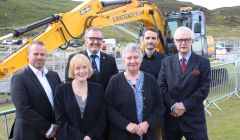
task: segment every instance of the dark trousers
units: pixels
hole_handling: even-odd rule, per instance
[[[193,132],[184,132],[179,129],[177,129],[177,130],[173,132],[173,131],[171,132],[167,130],[165,132],[165,140],[182,140],[183,135],[186,139],[187,140],[208,140],[207,132],[203,131]]]

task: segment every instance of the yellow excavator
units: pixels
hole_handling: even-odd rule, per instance
[[[194,30],[198,47],[196,52],[204,55],[206,50],[204,46],[205,38],[205,19],[203,14],[200,10],[198,12],[185,9],[175,12],[171,12],[171,14],[162,15],[159,9],[153,4],[149,2],[140,0],[106,0],[108,1],[100,0],[86,0],[75,8],[70,11],[70,12],[53,15],[47,18],[15,30],[11,33],[0,38],[0,41],[10,37],[18,37],[29,31],[42,26],[48,25],[45,31],[39,33],[36,37],[27,39],[24,45],[2,60],[0,64],[0,80],[12,74],[23,67],[28,63],[27,54],[27,49],[30,43],[37,40],[44,42],[48,52],[50,52],[69,41],[82,36],[85,30],[89,27],[94,26],[102,28],[105,27],[129,22],[138,21],[144,26],[157,28],[159,32],[160,41],[157,47],[158,51],[163,52],[170,55],[176,52],[173,42],[172,35],[178,26],[187,26]],[[65,48],[59,47],[65,49]]]

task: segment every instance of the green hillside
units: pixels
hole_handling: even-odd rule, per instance
[[[29,24],[50,16],[53,14],[67,12],[79,5],[79,2],[75,2],[68,0],[40,0],[42,1],[34,0],[0,0],[0,36],[4,35],[8,33],[12,30]],[[181,2],[174,0],[146,0],[153,3],[158,6],[162,13],[169,12],[180,9],[179,7],[187,6],[191,6],[195,9],[202,8],[206,16],[207,29],[207,33],[216,36],[240,36],[240,31],[235,29],[240,27],[240,7],[224,8],[209,11],[208,9],[186,2]],[[129,40],[129,36],[125,38],[122,38],[122,40]],[[112,36],[110,32],[108,31],[109,36]]]
[[[55,14],[69,11],[78,5],[78,3],[70,1],[71,0],[0,0],[0,35],[2,35],[9,32],[9,30],[13,29],[30,24],[31,23],[50,16],[53,14]]]

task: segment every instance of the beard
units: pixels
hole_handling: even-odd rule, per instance
[[[148,46],[152,46],[150,47],[146,47],[147,50],[154,50],[156,46],[155,44],[150,43],[148,44],[146,45]]]

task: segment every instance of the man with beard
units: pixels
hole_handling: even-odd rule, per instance
[[[156,29],[148,27],[148,28],[145,29],[143,33],[143,38],[142,42],[144,46],[144,53],[143,60],[141,64],[140,70],[151,74],[157,79],[158,77],[161,66],[162,59],[164,58],[164,55],[158,52],[157,52],[156,48],[157,44],[160,40],[158,35],[158,31]]]
[[[151,74],[157,79],[161,68],[161,64],[164,57],[164,55],[158,52],[156,49],[157,44],[160,40],[158,32],[156,29],[149,27],[147,29],[146,27],[143,33],[143,37],[142,42],[144,46],[144,54],[142,62],[140,68],[140,70]],[[163,114],[162,115],[160,118],[160,124],[157,129],[158,130],[158,139],[162,139],[160,138],[161,136],[164,140],[164,124],[163,126],[164,121]],[[159,134],[160,130],[161,132],[161,134]],[[160,96],[162,95],[160,94],[159,94]],[[163,97],[159,98],[162,99],[162,98]],[[160,129],[161,127],[161,130],[158,129]],[[160,125],[160,128],[159,127]]]

